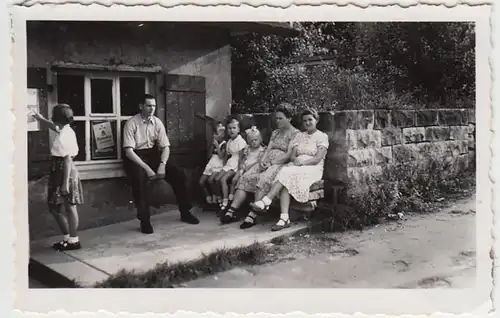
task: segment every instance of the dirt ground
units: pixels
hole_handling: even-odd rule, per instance
[[[475,196],[453,202],[433,213],[404,215],[401,220],[357,231],[328,234],[301,234],[270,245],[272,251],[269,256],[275,260],[264,265],[235,268],[229,271],[187,282],[178,287],[229,288],[264,288],[268,287],[287,288],[336,288],[465,288],[474,286],[476,273],[475,258]]]

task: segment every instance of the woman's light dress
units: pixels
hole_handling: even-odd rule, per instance
[[[312,184],[321,180],[323,176],[324,162],[324,156],[319,163],[315,165],[309,165],[297,166],[292,163],[288,164],[281,169],[276,178],[288,191],[291,196],[298,202],[304,203],[308,201],[310,188]],[[296,148],[296,157],[300,162],[315,157],[320,148],[328,149],[329,144],[328,137],[325,133],[318,130],[312,134],[305,132],[298,133],[292,142],[292,146]]]
[[[290,129],[284,132],[278,129],[274,131],[271,136],[269,146],[269,150],[265,158],[263,158],[263,162],[271,163],[274,159],[287,153],[291,142],[300,131],[294,127],[291,127]],[[265,193],[269,192],[277,174],[284,165],[285,164],[272,164],[264,171],[260,175],[257,182],[256,187],[257,189],[262,191]]]

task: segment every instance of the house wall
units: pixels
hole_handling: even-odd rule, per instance
[[[231,64],[229,41],[229,31],[186,24],[166,23],[146,23],[142,28],[135,24],[123,25],[95,22],[91,23],[75,22],[67,24],[47,22],[37,22],[28,24],[27,43],[28,66],[33,74],[29,75],[28,82],[35,82],[39,88],[46,84],[45,75],[45,68],[49,68],[53,62],[65,62],[89,64],[143,66],[160,65],[165,73],[181,75],[194,75],[206,77],[206,115],[217,119],[222,118],[230,112],[231,90]],[[126,178],[83,180],[85,203],[79,207],[80,221],[80,229],[93,227],[136,218],[130,190]],[[46,130],[38,132],[28,132],[29,157],[28,164],[30,179],[28,183],[29,205],[30,238],[35,239],[60,233],[51,217],[47,212],[46,198],[47,188],[47,177],[40,178],[48,169],[47,161],[49,154],[49,134]],[[44,115],[48,115],[47,92],[45,88],[42,93],[41,110]],[[194,171],[186,171],[190,188],[194,187],[199,176]],[[158,112],[164,112],[165,105],[158,103]],[[170,191],[170,201],[175,204],[175,198]],[[197,191],[190,191],[194,198]]]
[[[223,29],[203,27],[194,25],[171,23],[152,23],[139,27],[131,22],[127,26],[108,23],[73,23],[67,24],[62,27],[60,22],[56,23],[45,22],[28,26],[27,50],[28,56],[28,67],[48,67],[54,62],[93,63],[98,64],[142,66],[158,65],[162,67],[163,71],[170,74],[202,76],[206,78],[207,97],[206,102],[206,114],[214,118],[222,118],[230,113],[231,93],[231,51],[229,45],[229,31]]]

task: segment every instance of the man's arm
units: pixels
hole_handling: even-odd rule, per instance
[[[161,175],[165,175],[165,170],[166,164],[168,161],[170,154],[170,143],[167,135],[165,127],[162,122],[158,119],[157,121],[159,126],[158,137],[158,141],[157,139],[159,149],[161,149],[161,153],[160,164],[157,170],[157,174]]]
[[[168,161],[170,153],[170,149],[169,146],[168,146],[161,148],[161,164],[166,164]]]
[[[148,176],[150,177],[155,175],[155,172],[138,156],[131,147],[126,147],[128,148],[124,148],[126,157],[129,159],[140,167],[145,170]]]

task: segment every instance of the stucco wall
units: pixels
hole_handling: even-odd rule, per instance
[[[146,66],[157,65],[161,66],[164,72],[172,74],[202,76],[206,78],[207,100],[206,111],[209,116],[220,119],[229,113],[231,100],[231,53],[229,44],[229,31],[224,29],[210,28],[193,25],[173,23],[147,23],[141,27],[136,23],[129,23],[120,25],[107,23],[90,23],[79,22],[67,24],[45,22],[28,25],[27,41],[28,67],[48,67],[54,62],[90,63],[101,64],[122,64],[134,66]]]

